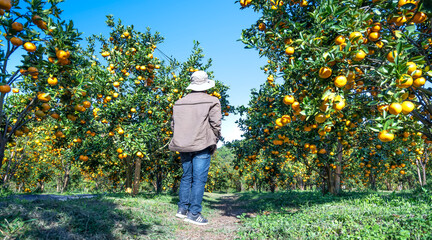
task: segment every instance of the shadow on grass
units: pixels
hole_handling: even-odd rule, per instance
[[[144,223],[141,221],[137,221],[132,211],[128,211],[122,210],[122,206],[111,201],[99,197],[91,199],[81,199],[65,201],[47,200],[38,200],[30,201],[15,199],[8,199],[1,201],[0,216],[0,223],[5,224],[1,227],[4,233],[0,233],[7,239],[26,239],[120,239],[131,238],[134,236],[147,235],[150,230],[152,223]]]
[[[258,214],[273,212],[278,212],[289,209],[289,211],[295,212],[301,209],[301,207],[306,205],[309,206],[330,203],[334,203],[349,199],[361,199],[368,196],[373,192],[344,192],[339,196],[327,195],[323,196],[321,192],[315,191],[282,191],[273,193],[269,192],[246,192],[236,193],[226,196],[222,196],[216,199],[216,201],[211,199],[204,199],[204,201],[210,208],[220,210],[224,216],[229,216],[236,217],[245,214],[246,217],[252,217]]]

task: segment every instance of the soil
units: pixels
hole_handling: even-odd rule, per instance
[[[236,234],[241,226],[239,216],[247,212],[246,210],[241,208],[242,203],[238,201],[238,195],[234,194],[215,194],[213,198],[211,193],[206,193],[205,195],[216,200],[210,202],[211,213],[207,216],[203,215],[210,221],[207,225],[201,226],[185,222],[184,227],[177,229],[176,234],[175,232],[176,239],[188,239],[192,240],[199,239],[219,240],[234,239],[238,236]],[[184,221],[180,219],[177,221]]]

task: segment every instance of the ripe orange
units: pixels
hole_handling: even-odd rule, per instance
[[[11,87],[7,84],[3,85],[1,85],[0,88],[0,92],[4,94],[9,93],[11,91]]]
[[[342,97],[338,95],[338,96],[335,97],[333,105],[333,109],[337,110],[335,111],[340,111],[344,108],[346,104],[344,99],[342,99]]]
[[[338,35],[340,36],[336,37],[335,42],[336,45],[340,45],[346,42],[344,41],[346,40],[344,36]]]
[[[36,51],[36,47],[35,44],[34,44],[30,42],[26,42],[25,44],[24,42],[24,49],[29,52],[34,52]]]
[[[265,23],[261,22],[260,24],[259,22],[258,29],[261,31],[265,31],[266,30],[266,26]]]
[[[352,43],[354,42],[358,42],[358,40],[362,39],[363,35],[359,32],[352,32],[349,37],[349,38]]]
[[[335,86],[340,88],[344,87],[347,83],[347,78],[345,76],[341,75],[339,76],[337,76],[334,81]]]
[[[378,48],[382,48],[384,45],[385,44],[381,41],[377,41],[375,44]]]
[[[119,148],[115,151],[118,151],[116,152],[120,154],[123,153],[123,150],[120,148]]]
[[[381,140],[383,142],[388,142],[393,140],[394,138],[394,134],[387,131],[387,130],[383,130],[379,132],[378,135],[379,140]]]
[[[406,115],[410,113],[410,112],[414,110],[415,106],[414,103],[413,103],[410,101],[404,101],[402,104],[402,113]]]
[[[390,114],[397,115],[402,112],[402,105],[398,103],[392,103],[389,107],[388,109]]]
[[[408,67],[408,74],[412,75],[410,74],[412,73],[417,69],[417,65],[413,62],[409,62],[406,64]]]
[[[119,87],[120,85],[121,84],[117,81],[116,80],[113,84],[114,87]]]
[[[52,86],[54,86],[58,84],[58,79],[55,77],[49,77],[48,80],[48,84]]]
[[[355,55],[353,59],[355,61],[359,61],[363,60],[366,56],[366,54],[363,50],[359,50]]]
[[[374,41],[374,42],[378,40],[380,37],[380,36],[379,32],[371,32],[368,37],[368,38],[370,41]]]
[[[398,54],[396,50],[393,51],[388,53],[387,57],[386,57],[388,61],[392,62],[393,64],[394,62],[395,56]]]
[[[58,59],[60,59],[64,60],[70,57],[70,52],[62,50],[58,50],[60,51],[56,51],[56,55]]]
[[[286,95],[285,97],[284,95],[283,103],[287,105],[289,105],[293,104],[295,100],[293,96],[291,95]]]
[[[15,46],[20,46],[24,43],[23,42],[20,38],[16,37],[12,37],[10,40],[11,43]]]
[[[423,77],[418,77],[420,78],[416,78],[413,83],[413,86],[417,88],[422,86],[426,83],[426,79]]]
[[[382,29],[381,24],[382,23],[377,22],[376,23],[375,22],[371,28],[371,29],[373,32],[377,32],[381,31],[381,27]]]
[[[404,74],[396,81],[397,87],[402,88],[406,88],[410,87],[413,83],[413,80],[411,76],[406,74]]]
[[[140,151],[136,153],[136,157],[137,155],[140,159],[141,158],[144,156],[142,152],[140,152]]]
[[[275,122],[276,124],[276,125],[280,127],[284,126],[284,124],[282,122],[282,118],[278,118],[278,120],[277,118]]]
[[[16,31],[17,32],[19,32],[23,30],[23,26],[22,24],[18,22],[14,22],[13,24],[12,22],[12,29]]]
[[[319,123],[323,123],[326,119],[326,118],[325,114],[321,113],[317,114],[315,117],[315,121]]]
[[[324,79],[330,77],[332,73],[332,69],[328,67],[321,67],[319,71],[319,77]]]
[[[425,13],[421,12],[417,12],[413,18],[412,22],[413,21],[415,23],[419,24],[425,22],[427,19],[427,15]]]
[[[420,69],[419,69],[415,70],[415,71],[411,73],[412,78],[414,79],[418,78],[422,76],[422,70]]]
[[[0,0],[0,8],[5,10],[8,11],[10,10],[12,6],[11,1],[12,0]]]
[[[37,96],[38,99],[43,102],[47,102],[51,100],[51,98],[49,94],[47,93],[39,93]]]
[[[288,47],[285,49],[285,53],[290,56],[294,54],[295,50],[294,47]]]
[[[83,105],[85,108],[90,108],[91,106],[91,102],[89,101],[85,101],[84,100]]]

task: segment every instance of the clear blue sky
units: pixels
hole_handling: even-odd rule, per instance
[[[58,6],[65,11],[61,14],[63,19],[72,19],[79,31],[83,32],[84,37],[94,34],[108,34],[109,30],[105,23],[106,15],[112,14],[116,19],[120,18],[124,25],[134,25],[136,29],[144,31],[149,26],[153,32],[158,30],[165,39],[164,43],[158,46],[164,53],[181,61],[188,57],[193,46],[193,40],[199,41],[207,58],[213,58],[212,72],[214,71],[215,79],[222,81],[229,86],[230,103],[235,106],[248,104],[251,88],[258,88],[267,78],[260,68],[267,60],[259,58],[257,50],[244,49],[244,45],[238,41],[241,35],[241,30],[249,27],[257,21],[259,16],[252,9],[240,10],[240,3],[235,4],[233,0],[169,0],[161,1],[139,0],[67,0]],[[234,122],[238,117],[231,115],[223,122],[222,133],[226,140],[239,139],[241,133]],[[161,55],[157,57],[164,59]]]

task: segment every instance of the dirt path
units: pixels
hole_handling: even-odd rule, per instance
[[[208,203],[203,205],[210,208],[210,213],[208,216],[204,216],[209,220],[209,224],[204,226],[198,226],[193,224],[187,223],[181,225],[182,227],[176,230],[176,239],[205,239],[216,240],[235,239],[237,230],[241,227],[238,216],[247,211],[241,208],[241,204],[238,200],[238,196],[235,194],[216,194],[206,193],[204,201]]]

